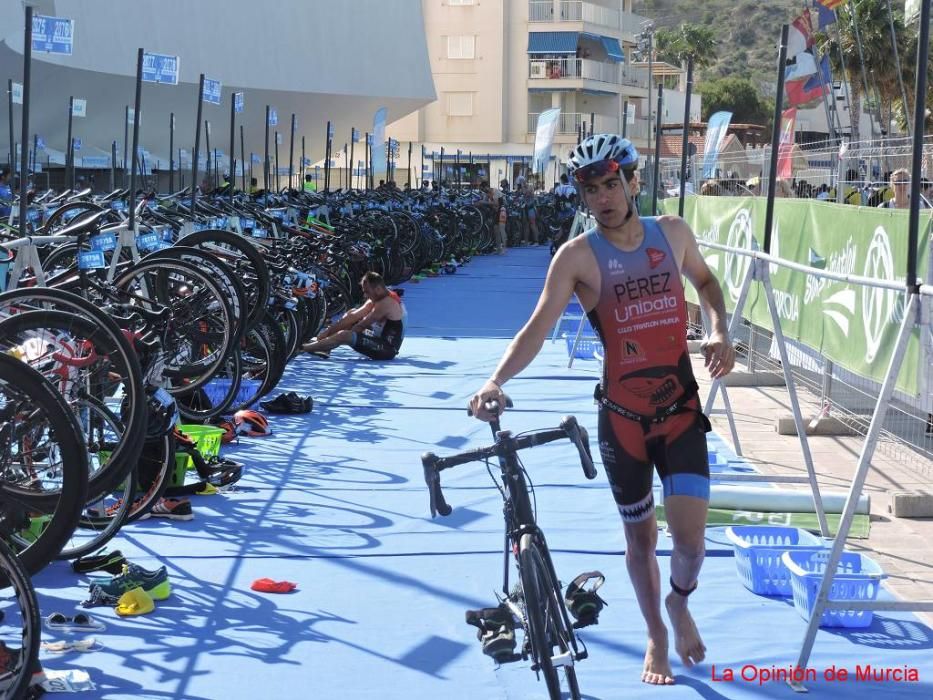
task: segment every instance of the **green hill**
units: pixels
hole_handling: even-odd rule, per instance
[[[730,76],[743,77],[752,80],[764,95],[774,95],[776,80],[777,46],[781,25],[800,13],[806,3],[802,0],[643,0],[635,3],[634,11],[655,20],[657,27],[675,27],[682,23],[703,25],[716,31],[719,43],[717,56],[712,66],[701,71],[699,80]]]

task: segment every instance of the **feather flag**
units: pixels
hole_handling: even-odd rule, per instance
[[[785,179],[789,179],[793,177],[792,168],[792,152],[794,144],[794,138],[797,109],[791,108],[782,112],[781,133],[779,147],[777,177]]]
[[[807,8],[801,15],[794,19],[788,35],[787,62],[785,69],[785,81],[789,82],[808,77],[818,72],[813,52],[813,34],[810,13]]]
[[[806,106],[822,98],[824,94],[829,92],[832,81],[829,59],[824,56],[820,65],[821,78],[820,73],[816,73],[810,77],[792,81],[785,83],[788,105],[795,107],[801,107]]]
[[[822,30],[829,25],[835,23],[837,18],[833,8],[836,6],[830,7],[819,0],[814,0],[814,6],[818,13],[817,29]],[[826,2],[832,2],[832,0],[826,0]],[[841,3],[836,3],[837,5]]]

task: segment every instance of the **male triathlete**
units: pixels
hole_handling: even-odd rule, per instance
[[[657,530],[652,489],[653,463],[662,479],[665,516],[673,539],[670,587],[665,603],[674,631],[676,651],[688,667],[703,661],[706,650],[687,607],[687,596],[696,588],[704,553],[704,536],[709,493],[709,470],[705,434],[710,425],[701,411],[686,344],[686,315],[681,273],[694,285],[714,328],[705,345],[706,364],[713,379],[730,372],[736,358],[726,330],[726,316],[721,288],[706,265],[689,226],[679,217],[639,218],[631,201],[638,188],[638,153],[629,141],[615,135],[599,134],[586,139],[572,152],[567,166],[598,226],[563,246],[553,259],[534,313],[509,346],[493,375],[470,401],[473,410],[483,421],[492,418],[483,406],[488,399],[501,399],[501,386],[531,362],[575,292],[606,348],[602,383],[597,389],[600,449],[614,497],[623,520],[626,542],[626,563],[649,634],[641,680],[654,685],[675,682],[668,656],[668,634],[660,610],[661,579],[656,554]]]
[[[397,355],[402,344],[407,313],[399,295],[387,288],[381,275],[371,271],[362,276],[361,288],[367,300],[363,305],[350,311],[319,334],[312,342],[302,345],[302,350],[326,359],[332,349],[341,345],[348,345],[361,354],[372,359],[381,360],[393,359]]]

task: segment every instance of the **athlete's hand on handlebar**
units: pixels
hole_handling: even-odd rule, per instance
[[[711,379],[718,379],[724,377],[733,369],[735,362],[735,350],[727,334],[713,332],[701,345],[705,358],[705,365],[709,370]]]
[[[507,404],[507,400],[500,386],[491,380],[488,380],[483,386],[471,399],[469,406],[469,412],[476,418],[485,422],[490,422],[496,419],[505,408]],[[491,411],[488,405],[491,402],[495,402],[498,407],[498,411]]]

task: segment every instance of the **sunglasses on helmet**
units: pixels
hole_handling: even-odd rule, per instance
[[[574,172],[574,179],[581,184],[590,179],[596,177],[602,177],[611,173],[618,173],[621,166],[616,160],[609,159],[600,161],[581,167]]]

